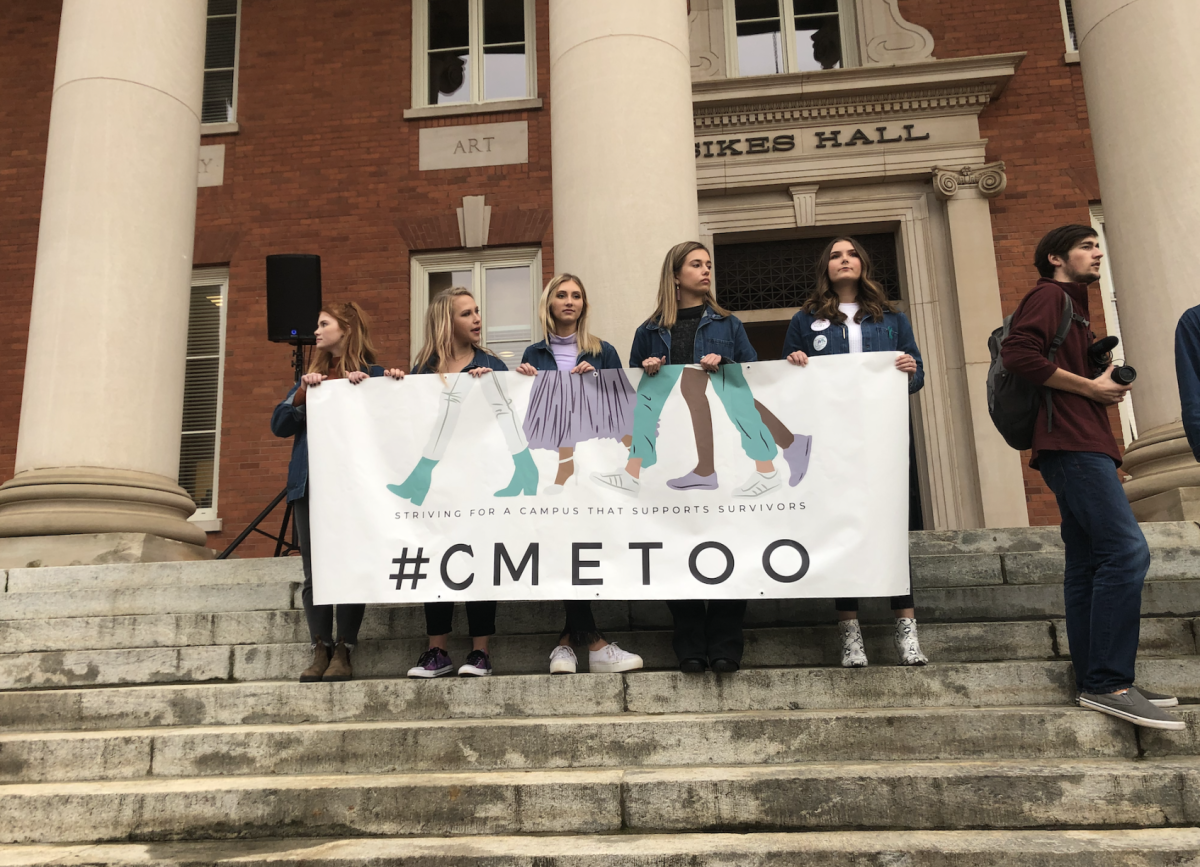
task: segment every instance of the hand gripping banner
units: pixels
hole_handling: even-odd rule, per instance
[[[409,376],[402,381],[374,378],[355,386],[341,379],[310,390],[307,400],[310,471],[309,491],[316,603],[400,603],[445,600],[752,598],[883,596],[908,592],[908,400],[905,375],[895,369],[891,352],[813,358],[805,369],[780,361],[724,366],[711,375],[694,366],[666,366],[653,378],[638,370],[607,370],[581,375],[542,371],[535,377],[502,373]]]

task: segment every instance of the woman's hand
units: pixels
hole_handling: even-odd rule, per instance
[[[667,363],[667,358],[665,357],[648,357],[642,362],[642,366],[647,375],[652,376],[657,374],[662,366]]]
[[[327,376],[317,373],[306,373],[301,378],[301,383],[304,388],[315,387],[319,385],[328,378]]]
[[[368,374],[362,371],[353,371],[348,373],[346,378],[352,385],[356,385],[364,381],[369,378]]]
[[[798,350],[787,356],[787,359],[791,364],[803,367],[807,366],[809,358],[805,352]]]
[[[537,369],[531,364],[527,362],[522,362],[516,369],[517,373],[528,376],[537,376]]]
[[[469,375],[477,379],[493,371],[490,368],[484,367],[477,367],[468,371]]]
[[[586,374],[594,371],[596,369],[589,362],[583,361],[571,370],[570,373],[575,374]]]
[[[902,353],[896,359],[896,368],[912,377],[917,371],[917,364],[914,358],[910,355]]]
[[[402,380],[406,375],[404,370],[397,368],[393,368],[389,369],[385,369],[384,376],[398,380]]]
[[[720,354],[710,353],[701,358],[699,363],[703,370],[712,373],[717,371],[721,363],[722,357]]]

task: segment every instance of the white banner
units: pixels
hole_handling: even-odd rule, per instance
[[[694,367],[665,367],[653,378],[633,369],[572,376],[555,372],[484,374],[372,379],[356,386],[336,380],[310,390],[307,400],[314,583],[316,603],[460,600],[740,598],[887,596],[908,591],[908,377],[895,369],[892,352],[815,357],[805,369],[780,361],[725,366],[711,376]],[[575,471],[562,487],[553,486],[560,469]],[[632,452],[642,465],[626,467]]]

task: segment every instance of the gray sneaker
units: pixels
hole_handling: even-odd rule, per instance
[[[1081,707],[1089,708],[1130,722],[1139,726],[1165,730],[1178,731],[1186,729],[1185,722],[1153,705],[1135,688],[1130,688],[1127,692],[1098,695],[1079,693],[1079,703]]]
[[[1134,687],[1142,696],[1153,705],[1160,708],[1167,708],[1179,706],[1179,701],[1177,697],[1169,695],[1158,693],[1148,690],[1143,687],[1138,686]]]

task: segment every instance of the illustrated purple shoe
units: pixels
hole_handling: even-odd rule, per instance
[[[783,451],[783,455],[787,462],[791,471],[789,482],[790,486],[797,486],[807,473],[811,454],[812,436],[795,435],[792,445]]]
[[[669,488],[676,490],[714,490],[718,488],[718,479],[716,473],[706,476],[697,475],[694,471],[680,477],[669,480],[667,484]]]
[[[421,654],[416,666],[408,670],[407,676],[411,678],[434,678],[445,675],[453,671],[453,664],[449,655],[446,651],[440,648],[429,648]]]

